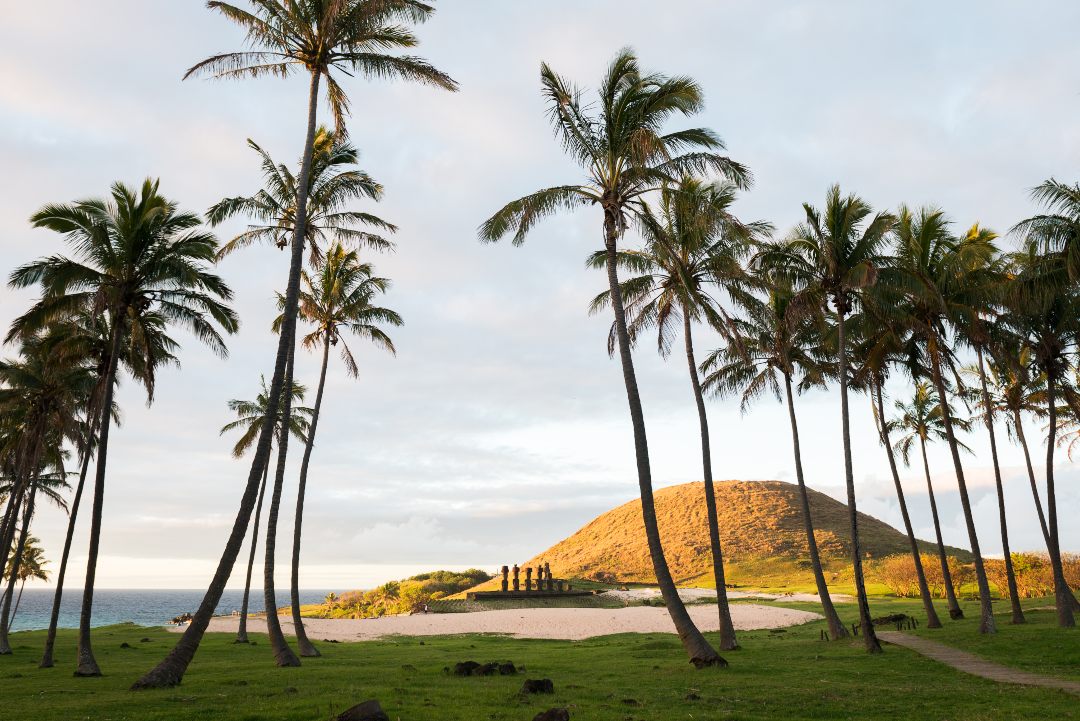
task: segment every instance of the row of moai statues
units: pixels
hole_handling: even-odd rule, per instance
[[[501,591],[506,592],[511,591],[511,581],[510,576],[512,572],[512,592],[530,591],[564,592],[566,589],[565,582],[561,580],[556,581],[551,574],[549,562],[540,566],[525,568],[524,588],[522,588],[520,576],[521,570],[517,564],[510,568],[504,565],[501,569]],[[535,588],[533,577],[535,569]]]

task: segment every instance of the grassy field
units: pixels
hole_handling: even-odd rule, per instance
[[[779,632],[741,633],[742,650],[728,654],[729,669],[693,670],[672,635],[622,635],[580,642],[521,640],[488,636],[443,637],[346,644],[319,644],[325,656],[295,669],[275,669],[264,637],[252,646],[234,646],[229,635],[209,635],[181,688],[133,694],[127,685],[159,659],[176,637],[164,631],[122,625],[95,631],[95,647],[106,676],[98,679],[72,678],[75,632],[61,632],[57,669],[36,669],[43,634],[34,631],[14,635],[15,655],[0,658],[0,718],[15,721],[145,721],[165,719],[276,721],[321,721],[359,701],[377,697],[393,719],[405,721],[530,720],[537,712],[553,706],[569,707],[573,721],[667,721],[671,719],[925,719],[965,721],[1020,719],[1080,719],[1079,700],[1060,692],[1000,685],[959,673],[902,649],[890,646],[882,656],[867,656],[856,643],[819,642],[819,622]],[[1053,629],[1051,612],[1037,611],[1027,627],[1004,626],[994,640],[978,639],[971,619],[954,623],[930,636],[1035,671],[1076,678],[1080,633]],[[443,669],[464,660],[511,661],[527,670],[518,676],[457,679]],[[520,697],[523,678],[552,678],[554,697]],[[874,614],[917,609],[910,600],[873,599]],[[853,608],[844,606],[844,617],[853,617]]]

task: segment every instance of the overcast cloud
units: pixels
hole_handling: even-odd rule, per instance
[[[386,300],[407,322],[394,336],[398,357],[356,344],[362,375],[354,381],[333,361],[307,499],[304,586],[354,588],[431,567],[496,566],[525,559],[638,492],[621,374],[604,349],[608,318],[587,316],[586,305],[606,280],[583,266],[585,254],[600,246],[599,215],[590,209],[544,222],[522,248],[479,245],[475,227],[502,204],[539,187],[577,180],[579,173],[551,136],[537,79],[540,61],[591,87],[620,46],[633,46],[647,68],[694,76],[705,88],[707,109],[695,122],[718,130],[733,156],[753,168],[757,186],[737,203],[742,218],[771,220],[782,232],[798,221],[803,200],[818,204],[833,181],[882,208],[935,203],[964,225],[977,220],[1001,232],[1033,211],[1026,190],[1051,175],[1074,183],[1080,168],[1080,5],[1074,2],[721,2],[630,0],[541,3],[441,0],[436,18],[420,29],[422,54],[461,82],[457,95],[415,86],[345,80],[355,108],[350,128],[366,169],[387,187],[386,199],[372,211],[401,226],[396,255],[370,258],[395,284]],[[164,194],[199,213],[224,196],[257,190],[260,170],[244,140],[252,137],[280,161],[299,157],[306,109],[304,79],[233,82],[180,81],[184,69],[211,53],[240,47],[242,34],[197,2],[57,1],[7,9],[0,51],[0,151],[5,179],[0,201],[2,270],[63,248],[58,236],[30,229],[25,219],[43,204],[105,194],[111,181],[160,177]],[[284,282],[286,255],[267,246],[230,256],[218,269],[234,289],[243,326],[224,361],[183,335],[182,369],[162,372],[152,408],[130,381],[120,391],[125,423],[112,437],[99,587],[198,587],[208,581],[235,513],[248,464],[230,459],[231,438],[218,438],[227,399],[252,397],[273,356],[273,294]],[[659,360],[647,343],[636,354],[658,486],[701,479],[695,416],[683,364]],[[786,412],[766,398],[744,417],[735,402],[710,404],[717,478],[792,480]],[[838,497],[843,495],[837,395],[811,394],[800,401],[809,484]],[[864,397],[854,399],[855,468],[861,509],[899,525],[891,481]],[[1013,548],[1038,550],[1041,540],[1018,450],[1004,446]],[[978,434],[968,460],[982,548],[1001,553],[987,447]],[[932,455],[949,544],[968,545],[948,458],[940,447]],[[1064,547],[1080,551],[1078,474],[1063,457],[1058,488]],[[916,467],[904,473],[918,532],[933,536],[921,473]],[[56,509],[44,509],[35,525],[50,558],[59,557],[65,520]],[[4,328],[32,299],[32,293],[0,289],[0,323]],[[297,375],[314,386],[318,359],[301,354]],[[70,581],[78,586],[85,558],[77,552]],[[284,508],[292,508],[296,472],[290,472]],[[697,346],[704,352],[716,341],[702,332]],[[243,227],[239,221],[219,230],[224,239]],[[85,548],[85,522],[75,548]]]

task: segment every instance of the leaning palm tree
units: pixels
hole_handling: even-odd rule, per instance
[[[663,358],[670,356],[671,344],[681,324],[693,395],[698,413],[709,536],[718,606],[721,650],[737,650],[738,645],[728,603],[713,481],[708,421],[693,344],[692,325],[704,321],[728,337],[734,325],[717,296],[733,283],[746,283],[741,261],[748,255],[755,236],[766,233],[771,229],[763,223],[744,224],[730,211],[737,191],[731,183],[707,183],[695,178],[683,178],[678,186],[661,189],[656,213],[647,205],[639,217],[639,226],[646,242],[644,249],[619,252],[618,265],[635,275],[621,282],[620,292],[629,315],[630,340],[635,341],[645,330],[656,329],[658,351]],[[593,301],[589,312],[599,313],[610,305],[610,291],[604,291]],[[590,268],[603,269],[607,262],[607,251],[598,251],[589,258]],[[609,338],[609,354],[614,352],[617,331],[613,324]]]
[[[348,374],[355,378],[359,373],[358,365],[344,337],[345,332],[370,341],[391,353],[396,353],[393,342],[380,325],[401,326],[403,321],[396,312],[372,303],[391,286],[388,279],[373,276],[372,265],[360,262],[356,252],[335,244],[329,250],[322,266],[314,277],[305,272],[301,278],[304,286],[300,296],[300,318],[316,327],[301,340],[305,348],[313,349],[321,346],[322,358],[315,401],[300,470],[294,526],[290,586],[292,618],[301,656],[318,656],[319,652],[306,636],[300,611],[299,588],[299,565],[303,515],[308,473],[323,399],[331,346],[341,346],[340,353]]]
[[[703,390],[719,397],[741,395],[741,411],[746,412],[754,400],[768,390],[781,402],[786,402],[789,417],[796,475],[808,552],[819,597],[828,626],[830,639],[846,638],[850,635],[834,607],[825,577],[818,548],[804,474],[793,388],[795,375],[801,372],[800,391],[822,384],[824,377],[817,347],[820,341],[814,317],[797,316],[788,312],[795,293],[786,277],[775,275],[767,279],[767,300],[762,300],[751,293],[740,294],[739,303],[742,313],[734,322],[736,335],[733,341],[708,355],[700,367],[704,375]]]
[[[934,397],[933,390],[927,381],[916,382],[914,395],[909,402],[895,401],[894,406],[899,415],[885,424],[891,430],[897,430],[902,434],[895,443],[895,449],[900,452],[906,466],[910,466],[911,456],[914,446],[918,444],[923,466],[943,581],[944,591],[950,616],[954,620],[963,618],[963,612],[958,603],[945,549],[927,452],[927,445],[932,441],[947,441],[942,409]],[[967,431],[969,422],[951,413],[954,428]],[[968,448],[961,443],[963,450]]]
[[[1045,380],[1044,398],[1048,428],[1046,467],[1046,516],[1049,539],[1048,547],[1054,579],[1058,622],[1061,627],[1074,627],[1073,599],[1064,575],[1059,538],[1054,461],[1058,427],[1058,396],[1069,362],[1069,353],[1074,353],[1080,338],[1080,291],[1068,276],[1068,266],[1053,254],[1039,252],[1040,245],[1037,240],[1029,238],[1024,248],[1011,256],[1011,272],[1016,279],[1006,289],[1004,322],[1019,336],[1030,351],[1033,364]]]
[[[990,590],[975,524],[953,416],[950,410],[946,373],[956,374],[954,342],[963,329],[971,327],[992,308],[994,300],[993,285],[986,280],[987,268],[996,251],[992,242],[978,231],[957,238],[951,231],[951,221],[937,208],[924,208],[916,212],[903,207],[897,229],[897,240],[888,283],[896,291],[905,321],[925,356],[930,377],[941,411],[941,420],[952,459],[974,564],[980,602],[980,632],[988,634],[997,632]]]
[[[719,172],[742,188],[750,183],[749,171],[717,152],[725,146],[711,130],[700,128],[664,132],[669,118],[694,115],[702,108],[702,89],[690,78],[643,73],[633,52],[624,48],[612,61],[599,88],[599,105],[594,109],[583,101],[582,92],[544,63],[541,67],[541,81],[554,129],[566,152],[585,169],[585,177],[573,184],[550,187],[510,202],[479,227],[482,242],[495,242],[510,233],[518,246],[542,217],[587,205],[599,206],[602,213],[607,275],[617,341],[633,429],[638,478],[644,524],[654,571],[669,613],[690,659],[697,665],[725,665],[694,624],[679,597],[663,551],[656,518],[644,417],[631,352],[631,344],[618,276],[619,243],[630,222],[641,215],[644,196],[688,174]]]
[[[910,369],[919,364],[918,351],[910,336],[890,311],[889,302],[871,293],[864,304],[864,309],[857,319],[855,352],[858,368],[855,378],[867,385],[870,395],[873,415],[880,442],[885,451],[909,545],[920,595],[927,617],[927,628],[941,628],[942,624],[935,609],[922,561],[922,556],[911,520],[906,497],[900,477],[890,435],[891,429],[885,414],[885,384],[892,367],[898,365]]]
[[[115,182],[109,200],[91,199],[68,205],[48,205],[30,219],[35,227],[47,228],[63,235],[78,257],[50,256],[16,269],[9,283],[16,288],[41,283],[44,297],[27,315],[16,321],[13,331],[26,333],[32,319],[56,320],[88,311],[106,314],[110,330],[108,361],[102,375],[102,409],[111,409],[123,339],[137,336],[149,316],[187,329],[220,356],[228,355],[218,327],[232,334],[239,327],[236,315],[225,303],[233,294],[221,278],[207,270],[217,251],[216,237],[199,229],[201,219],[160,195],[158,181],[147,179],[138,190]],[[101,675],[92,651],[90,635],[94,585],[102,519],[111,414],[102,412],[98,429],[97,456],[86,580],[80,620],[77,676]],[[141,351],[152,352],[147,345]]]
[[[837,365],[841,402],[842,434],[854,580],[860,615],[860,625],[867,651],[873,653],[882,651],[873,628],[866,592],[859,535],[850,435],[848,346],[846,331],[847,316],[857,307],[862,290],[874,284],[883,261],[881,250],[895,223],[895,216],[885,212],[875,214],[867,203],[855,195],[842,196],[838,185],[833,185],[827,193],[824,213],[804,202],[806,222],[796,227],[787,241],[762,251],[758,259],[763,267],[774,267],[793,276],[803,287],[799,303],[827,313],[830,305],[835,313],[837,337]]]
[[[222,427],[220,435],[235,431],[243,431],[232,450],[233,458],[242,458],[255,443],[270,404],[268,391],[264,375],[260,379],[261,391],[254,400],[231,399],[227,406],[238,418]],[[260,518],[269,470],[269,463],[263,470],[262,481],[260,485],[251,536],[251,550],[249,556],[237,635],[235,643],[249,643],[247,626],[250,586],[260,526]],[[289,432],[303,443],[310,424],[311,409],[295,405],[289,423]],[[294,401],[302,401],[307,389],[294,383],[291,390]],[[279,411],[274,428],[275,437],[283,432],[284,421]]]
[[[207,4],[246,31],[249,50],[213,55],[190,68],[185,76],[202,75],[231,79],[307,73],[309,80],[306,132],[297,184],[295,220],[285,297],[285,318],[279,340],[270,387],[270,411],[260,431],[240,506],[215,574],[193,619],[173,650],[157,665],[135,683],[133,688],[171,687],[179,684],[199,645],[239,555],[256,500],[263,469],[269,461],[273,433],[272,422],[279,404],[287,406],[291,397],[281,391],[292,384],[287,372],[295,343],[295,329],[308,210],[308,202],[321,81],[327,82],[327,95],[340,137],[346,135],[345,120],[350,108],[347,95],[334,76],[338,73],[375,78],[403,79],[455,90],[457,83],[425,61],[413,56],[387,54],[391,51],[416,47],[418,40],[405,24],[425,22],[433,12],[433,6],[414,0],[257,0],[250,11],[229,3],[212,0]],[[268,622],[277,664],[298,665],[299,661],[282,641],[276,615],[268,614]],[[287,434],[280,441],[287,448]]]
[[[46,582],[49,580],[49,573],[45,568],[48,564],[38,538],[31,535],[27,540],[20,559],[19,569],[16,574],[19,582],[19,589],[17,598],[8,621],[8,627],[13,626],[21,601],[26,582],[30,580],[38,580]],[[13,558],[7,573],[12,574],[14,570]]]

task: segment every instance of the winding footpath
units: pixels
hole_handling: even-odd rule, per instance
[[[893,631],[879,631],[877,636],[882,641],[907,648],[926,657],[949,666],[959,671],[998,682],[1040,687],[1059,690],[1080,696],[1080,682],[1026,672],[990,661],[970,653],[928,639]]]

